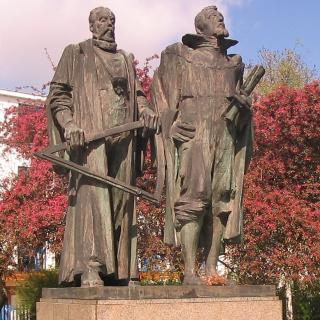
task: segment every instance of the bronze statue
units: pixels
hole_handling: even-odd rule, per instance
[[[242,199],[243,177],[251,156],[252,146],[251,117],[251,102],[248,96],[263,74],[263,70],[255,68],[254,73],[245,85],[242,85],[244,66],[240,55],[228,54],[226,50],[238,42],[227,38],[229,34],[225,26],[223,16],[214,5],[203,9],[195,18],[196,34],[187,34],[182,38],[182,42],[171,45],[162,52],[160,65],[154,76],[152,92],[154,105],[161,117],[163,138],[167,165],[167,197],[165,241],[171,243],[181,242],[184,261],[184,284],[201,284],[195,273],[196,252],[199,246],[204,247],[206,258],[206,276],[216,275],[217,262],[222,242],[237,242],[241,239],[242,217]]]
[[[90,12],[89,21],[92,38],[77,44],[71,44],[65,48],[51,83],[48,101],[49,136],[52,144],[56,145],[64,141],[68,142],[71,150],[63,155],[69,156],[72,161],[96,174],[118,179],[130,185],[135,181],[137,145],[137,137],[134,131],[121,132],[114,136],[95,140],[86,140],[87,136],[112,128],[125,125],[142,118],[145,128],[154,129],[158,127],[157,116],[150,108],[135,73],[133,56],[122,50],[118,50],[115,40],[115,16],[109,8],[97,7]],[[129,279],[137,278],[136,252],[134,220],[134,199],[133,195],[116,188],[111,187],[79,171],[71,171],[69,181],[69,201],[59,279],[63,283],[69,283],[81,278],[81,287],[101,286],[105,283],[128,283]]]

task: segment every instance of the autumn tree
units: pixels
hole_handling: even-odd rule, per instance
[[[286,86],[296,88],[301,88],[316,79],[318,75],[316,68],[308,66],[304,61],[303,57],[295,50],[290,49],[278,50],[271,50],[264,48],[258,52],[258,62],[265,68],[266,72],[263,78],[255,91],[261,95],[265,95],[282,86]],[[248,70],[253,68],[249,65]]]
[[[47,125],[44,105],[33,106],[28,104],[9,108],[6,112],[5,119],[1,127],[2,140],[6,147],[5,152],[16,151],[20,157],[28,161],[30,165],[11,180],[4,181],[0,204],[0,237],[2,237],[0,257],[1,261],[1,273],[6,272],[8,264],[14,266],[16,261],[12,261],[14,249],[20,258],[33,257],[36,253],[37,248],[43,247],[46,242],[50,244],[51,250],[59,252],[61,245],[61,239],[63,228],[63,219],[67,203],[65,182],[51,170],[51,165],[44,161],[39,160],[33,157],[33,153],[42,149],[48,144],[48,138],[46,132]],[[18,269],[23,267],[23,260],[18,261]]]
[[[234,265],[238,266],[238,276],[243,283],[278,283],[281,277],[305,283],[311,283],[318,280],[320,276],[320,160],[320,133],[318,129],[320,124],[320,82],[314,82],[300,89],[281,87],[258,101],[254,107],[255,129],[255,152],[246,181],[244,228],[244,243],[235,248],[231,249],[231,258]]]

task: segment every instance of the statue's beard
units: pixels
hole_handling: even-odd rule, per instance
[[[99,30],[95,32],[93,32],[93,38],[99,40],[110,42],[115,42],[115,37],[114,28],[112,28],[108,27],[101,30]]]
[[[93,32],[93,40],[95,45],[102,49],[109,51],[116,51],[117,47],[117,45],[115,41],[115,36],[114,29],[109,27],[102,30],[100,30],[97,32]]]
[[[223,26],[219,26],[216,30],[215,35],[217,37],[229,37],[229,33],[227,29]]]

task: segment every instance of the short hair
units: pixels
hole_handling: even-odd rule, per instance
[[[218,10],[216,6],[208,6],[201,10],[201,12],[199,12],[195,18],[195,26],[196,30],[203,31],[203,30],[205,26],[205,20],[209,18],[212,13],[217,14],[218,12]]]
[[[98,12],[102,10],[107,11],[109,15],[115,19],[115,15],[114,14],[109,8],[105,7],[98,7],[94,8],[94,9],[90,11],[89,18],[89,24],[93,24],[96,19],[96,16]]]

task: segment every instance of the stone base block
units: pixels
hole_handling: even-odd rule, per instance
[[[276,296],[266,295],[267,296],[245,297],[197,297],[175,298],[155,298],[99,299],[77,299],[73,297],[69,299],[63,298],[44,297],[37,305],[37,320],[147,320],[236,320],[282,320],[282,303]],[[212,296],[214,296],[215,288],[203,289],[207,292],[213,291]],[[170,290],[169,286],[162,290]],[[52,292],[46,295],[52,296]],[[59,295],[57,290],[55,295]],[[176,288],[172,290],[180,290]]]

